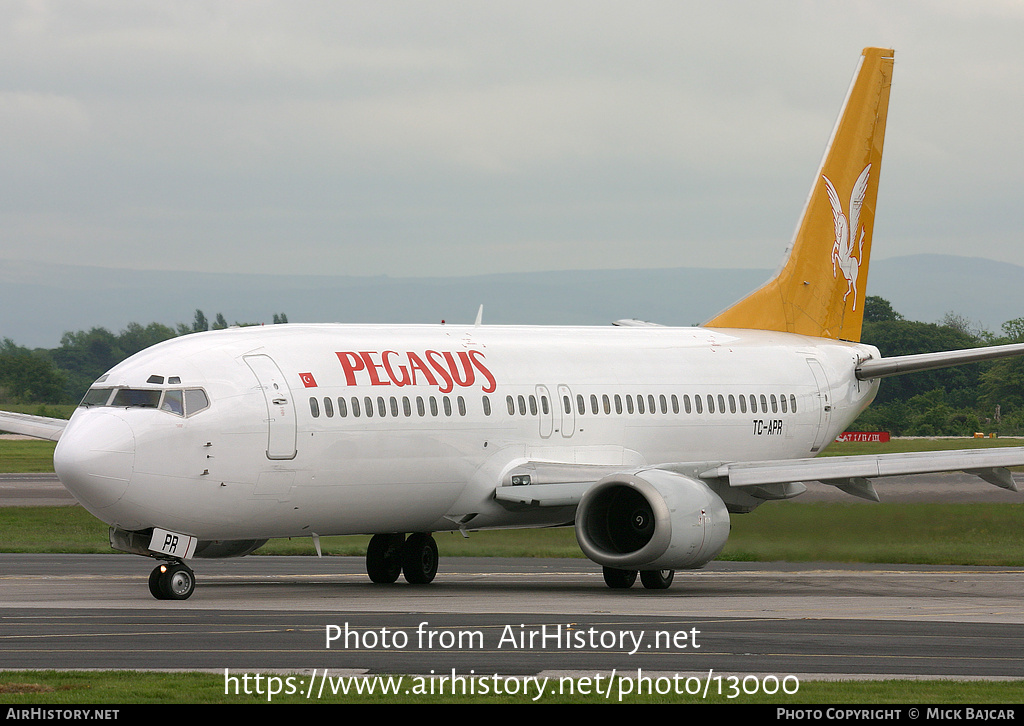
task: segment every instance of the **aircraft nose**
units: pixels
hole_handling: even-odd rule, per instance
[[[127,490],[135,465],[135,436],[129,424],[117,415],[104,412],[92,411],[69,424],[62,435],[54,452],[54,468],[61,482],[85,507],[92,509],[101,509],[116,503]]]

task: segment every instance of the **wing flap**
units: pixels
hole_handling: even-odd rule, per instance
[[[35,438],[57,441],[69,421],[62,419],[0,411],[0,431],[29,436]]]
[[[989,449],[846,456],[780,461],[739,462],[720,465],[701,473],[702,478],[723,478],[733,487],[761,486],[767,484],[803,481],[818,481],[836,486],[858,496],[868,494],[867,498],[876,498],[868,479],[889,476],[923,474],[950,471],[961,471],[978,476],[984,480],[1012,491],[1018,491],[1008,467],[1024,465],[1024,447],[1002,447]]]

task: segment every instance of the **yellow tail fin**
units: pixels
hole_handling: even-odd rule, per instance
[[[764,329],[854,341],[860,339],[876,200],[893,65],[893,50],[866,47],[822,161],[783,266],[771,281],[704,324],[708,327]]]

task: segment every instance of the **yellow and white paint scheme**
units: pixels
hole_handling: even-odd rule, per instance
[[[1015,486],[1006,467],[1024,464],[1024,448],[816,459],[816,455],[870,403],[883,376],[1024,352],[1021,345],[886,359],[859,341],[893,59],[892,50],[865,50],[783,267],[771,282],[699,328],[674,328],[628,321],[604,328],[470,325],[280,325],[196,333],[161,343],[118,364],[94,384],[69,422],[0,413],[0,428],[58,440],[54,461],[60,480],[90,512],[110,525],[112,546],[163,560],[149,579],[154,597],[177,600],[192,595],[195,577],[186,560],[248,554],[268,538],[321,536],[371,533],[366,569],[375,582],[430,582],[438,569],[433,532],[522,527],[574,526],[583,552],[602,567],[610,587],[629,587],[638,575],[649,589],[668,587],[676,569],[703,567],[723,549],[732,516],[803,492],[803,481],[822,480],[857,496],[876,499],[871,477],[965,469],[1003,488]]]
[[[769,283],[705,324],[710,327],[756,328],[853,341],[860,339],[869,260],[894,59],[892,50],[869,48],[864,50],[841,114],[827,146],[784,265]]]

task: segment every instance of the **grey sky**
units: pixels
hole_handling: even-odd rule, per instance
[[[996,0],[895,2],[502,2],[155,2],[7,2],[0,14],[0,258],[148,269],[412,276],[562,269],[704,266],[774,268],[791,234],[862,47],[894,46],[896,59],[875,240],[877,258],[925,252],[978,256],[1024,264],[1017,223],[1024,196],[1024,3]]]

